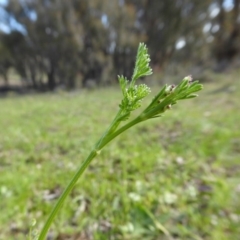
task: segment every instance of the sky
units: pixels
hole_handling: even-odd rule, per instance
[[[224,5],[225,9],[229,11],[230,9],[231,11],[234,5],[233,4],[233,0],[225,0],[224,3]]]
[[[23,25],[22,25],[18,22],[13,17],[9,17],[9,16],[3,8],[5,6],[8,4],[8,0],[0,0],[0,30],[1,30],[6,33],[10,33],[13,29],[21,32],[24,34],[26,34],[26,30]],[[30,11],[26,9],[25,9],[27,13],[28,17],[34,21],[37,19],[37,16],[35,12],[34,11]]]
[[[8,0],[0,0],[0,4],[5,5],[7,4]]]

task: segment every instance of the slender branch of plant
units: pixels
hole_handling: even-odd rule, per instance
[[[53,208],[37,240],[45,240],[49,229],[65,200],[72,190],[78,180],[94,158],[95,158],[106,145],[119,135],[135,125],[146,120],[161,117],[163,113],[168,110],[180,100],[188,99],[198,97],[195,93],[201,90],[204,87],[196,81],[192,80],[191,76],[185,77],[178,86],[172,85],[165,85],[153,99],[150,103],[137,117],[132,120],[129,120],[131,112],[141,107],[141,102],[150,92],[150,88],[144,84],[136,85],[136,80],[142,77],[147,76],[152,74],[152,70],[150,66],[149,67],[150,59],[145,43],[140,43],[138,49],[135,66],[131,81],[129,81],[125,76],[118,76],[119,81],[123,96],[123,98],[119,106],[119,110],[109,127],[100,138],[91,151],[88,156],[77,170]]]

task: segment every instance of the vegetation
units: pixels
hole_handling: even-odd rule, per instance
[[[0,239],[21,240],[45,239],[52,240],[135,239],[158,240],[219,240],[238,239],[240,235],[240,205],[239,201],[240,187],[240,156],[239,107],[240,83],[235,80],[239,79],[240,47],[240,0],[229,1],[221,0],[162,0],[122,0],[74,0],[70,1],[46,0],[10,0],[0,3],[0,94],[4,91],[9,98],[1,98],[0,131]],[[205,76],[207,70],[205,89],[199,98],[176,105],[177,101],[196,97],[195,92],[201,90],[201,84],[192,81],[190,75],[179,82],[179,76],[188,72],[196,78]],[[134,54],[140,40],[148,45],[152,61],[149,67],[150,59],[144,44],[140,44],[136,64]],[[143,77],[152,74],[151,66],[157,74],[149,80],[152,91],[152,97]],[[92,91],[80,90],[67,93],[61,90],[77,89],[88,86]],[[119,80],[122,92],[122,100],[119,92],[112,85]],[[14,96],[14,92],[26,92],[36,95]],[[227,69],[236,70],[224,75],[215,74]],[[36,92],[56,91],[51,94],[37,95]],[[109,121],[118,109],[117,114],[109,128]],[[159,92],[159,84],[167,83]],[[174,76],[164,74],[170,69]],[[107,148],[102,148],[118,136]],[[86,169],[94,156],[95,161]],[[108,87],[95,91],[95,87]],[[67,188],[66,183],[74,176]],[[77,181],[84,171],[84,177]],[[160,119],[166,111],[168,115]],[[103,129],[107,129],[100,139]],[[142,105],[143,112],[137,109]],[[58,218],[52,220],[58,212]],[[139,85],[134,85],[138,78]],[[137,124],[132,130],[128,128]],[[120,134],[128,129],[128,133]]]
[[[239,235],[239,217],[240,213],[239,196],[239,162],[240,136],[238,124],[239,114],[239,82],[235,81],[239,73],[233,76],[215,78],[218,83],[205,83],[205,89],[199,98],[178,105],[163,118],[141,123],[127,133],[121,135],[100,154],[77,184],[61,211],[49,235],[49,239],[75,239],[80,238],[93,239],[170,239],[169,235],[174,239],[237,239]],[[16,97],[1,99],[0,137],[0,187],[1,200],[0,229],[0,239],[25,239],[34,218],[38,221],[31,232],[40,230],[55,200],[63,190],[68,180],[85,157],[107,124],[120,99],[120,91],[111,88],[94,91],[86,91],[36,96]],[[157,93],[158,86],[152,92]]]
[[[135,65],[131,81],[123,76],[118,76],[123,95],[121,103],[119,105],[119,109],[115,117],[112,121],[108,128],[103,134],[94,146],[85,160],[83,161],[59,198],[56,204],[53,208],[42,230],[39,235],[38,240],[44,240],[53,221],[66,199],[73,189],[78,180],[87,168],[93,159],[100,154],[101,150],[110,142],[118,136],[135,125],[150,119],[161,117],[164,112],[168,110],[180,100],[198,97],[195,93],[202,89],[202,85],[195,81],[193,83],[192,76],[185,77],[179,85],[165,85],[153,99],[150,103],[137,117],[132,120],[129,120],[131,112],[141,107],[142,100],[150,93],[150,88],[144,84],[136,85],[136,80],[142,77],[147,76],[152,74],[152,70],[149,64],[150,62],[150,57],[146,46],[144,43],[140,43],[138,48]],[[121,127],[122,122],[126,123]]]
[[[169,64],[190,66],[192,74],[192,68],[223,70],[231,63],[238,61],[240,50],[240,35],[239,26],[240,0],[232,0],[232,8],[225,7],[227,1],[221,0],[161,0],[141,0],[137,1],[129,0],[74,0],[68,1],[50,0],[8,0],[5,6],[0,7],[1,14],[0,39],[0,73],[5,81],[1,81],[6,84],[11,80],[9,72],[14,69],[20,77],[23,86],[41,91],[53,90],[59,87],[67,89],[74,89],[84,86],[101,85],[105,86],[116,83],[115,76],[122,73],[130,79],[135,59],[135,51],[140,41],[145,42],[149,48],[152,61],[152,67],[163,74]],[[201,71],[194,74],[197,79],[201,75]],[[1,31],[3,25],[8,30]]]

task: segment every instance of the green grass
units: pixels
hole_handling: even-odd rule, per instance
[[[53,239],[90,239],[162,239],[181,239],[185,240],[200,239],[218,240],[239,239],[240,233],[240,127],[239,123],[240,115],[240,84],[236,77],[220,77],[213,83],[205,84],[199,98],[181,102],[177,105],[162,118],[142,123],[122,135],[104,149],[99,157],[95,159],[78,183],[64,205],[54,224],[50,233]],[[98,91],[39,95],[0,99],[1,108],[0,113],[0,240],[26,239],[33,219],[37,221],[32,231],[39,231],[59,194],[102,133],[108,126],[117,110],[121,95],[120,91],[112,88]],[[228,87],[222,88],[228,83]],[[156,88],[152,92],[158,92]]]

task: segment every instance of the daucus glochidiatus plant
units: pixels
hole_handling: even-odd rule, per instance
[[[146,120],[159,117],[179,101],[182,100],[196,97],[196,93],[204,87],[196,81],[192,81],[190,76],[185,77],[180,83],[179,85],[165,85],[153,99],[150,103],[137,117],[130,121],[131,112],[140,107],[142,101],[150,92],[150,88],[144,84],[136,85],[136,80],[142,77],[147,76],[152,74],[152,70],[149,65],[150,59],[145,43],[140,43],[138,49],[135,66],[131,81],[123,76],[118,76],[119,81],[123,95],[123,99],[119,105],[119,110],[109,127],[100,138],[91,151],[88,156],[83,162],[71,180],[53,208],[37,240],[45,240],[48,231],[56,215],[60,209],[64,201],[69,194],[80,177],[91,162],[109,142],[128,129],[137,124]]]

